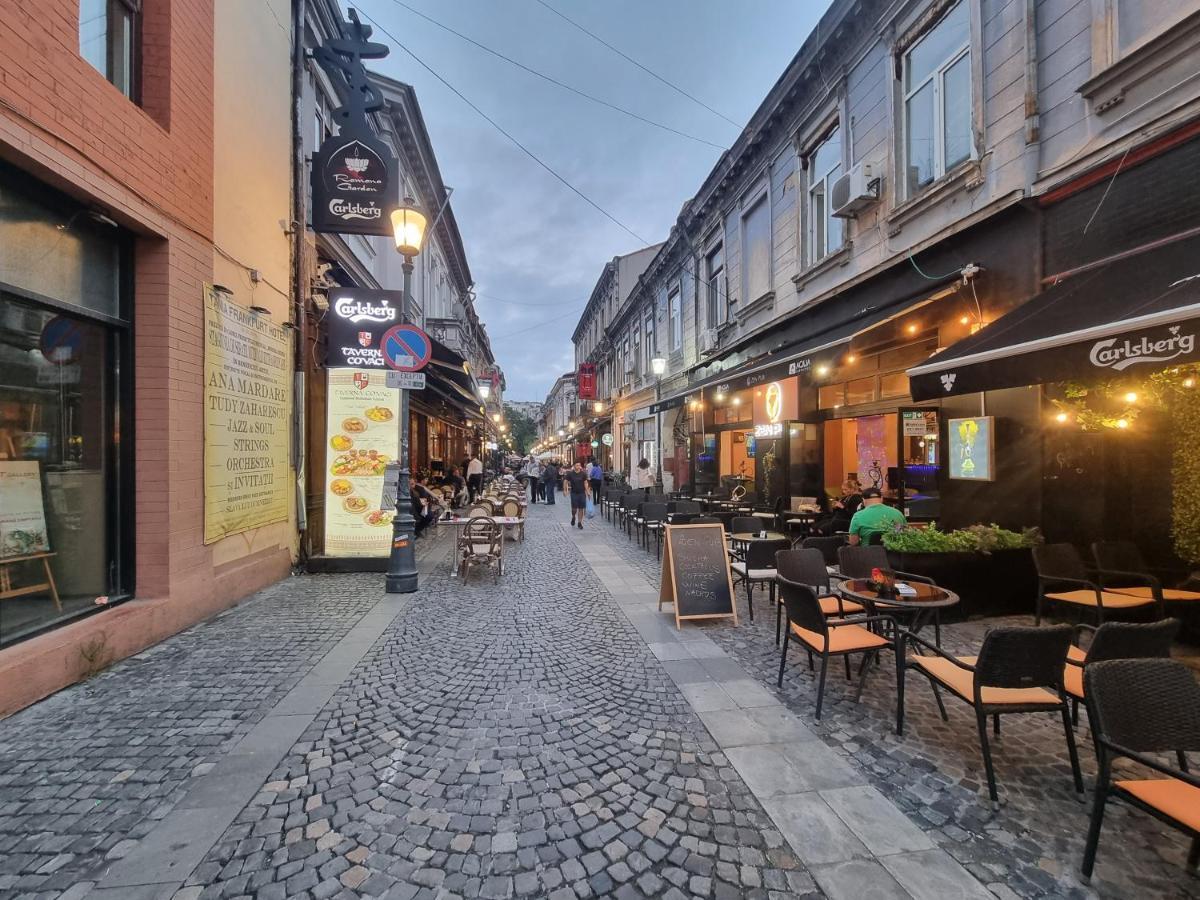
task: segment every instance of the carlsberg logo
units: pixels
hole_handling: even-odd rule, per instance
[[[334,197],[329,204],[329,209],[332,214],[344,219],[359,219],[370,220],[381,219],[383,209],[372,204],[363,204]]]
[[[376,305],[349,297],[338,298],[334,308],[337,315],[355,323],[362,321],[384,322],[396,320],[396,309],[385,301],[380,305]]]
[[[1194,333],[1180,334],[1181,325],[1169,326],[1170,337],[1153,340],[1145,336],[1135,339],[1108,339],[1094,343],[1088,358],[1094,366],[1121,371],[1138,363],[1165,363],[1194,350],[1196,338]]]

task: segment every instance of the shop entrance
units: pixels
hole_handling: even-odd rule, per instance
[[[831,497],[839,497],[843,481],[855,478],[863,488],[878,487],[889,500],[901,506],[909,518],[934,519],[939,513],[937,474],[940,461],[938,411],[912,409],[854,417],[828,420],[824,424],[824,456],[825,489]]]

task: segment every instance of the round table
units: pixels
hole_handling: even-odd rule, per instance
[[[876,608],[883,612],[911,615],[909,630],[915,635],[932,619],[935,629],[935,644],[940,647],[940,610],[956,605],[961,601],[958,595],[944,588],[915,581],[909,582],[900,579],[900,583],[907,584],[916,591],[915,595],[898,595],[894,598],[882,599],[866,579],[849,579],[838,583],[838,590],[844,597],[861,603],[869,612]]]
[[[787,535],[772,531],[767,531],[765,535],[760,532],[744,532],[734,533],[730,535],[731,539],[736,542],[749,543],[756,541],[767,540],[788,540]]]

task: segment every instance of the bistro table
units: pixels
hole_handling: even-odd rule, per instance
[[[787,540],[787,536],[773,531],[764,532],[737,532],[729,535],[732,544],[736,555],[744,556],[750,544],[762,541],[770,541]]]
[[[500,574],[503,574],[503,549],[505,544],[506,526],[520,525],[525,520],[521,517],[492,516],[487,518],[501,526],[501,552],[499,568]],[[453,517],[440,519],[433,524],[440,526],[448,526],[457,530],[465,527],[474,518],[484,518],[482,517],[460,516],[451,516]],[[453,543],[451,577],[457,577],[458,563],[459,565],[458,539],[456,534]]]
[[[898,595],[894,598],[881,598],[866,579],[847,579],[838,583],[838,590],[846,598],[861,603],[869,613],[876,608],[881,608],[883,612],[901,614],[911,616],[909,630],[915,635],[932,620],[935,630],[935,644],[940,647],[940,610],[956,605],[961,601],[958,595],[944,588],[920,582],[906,582],[901,579],[897,584],[906,584],[914,590],[916,594]]]

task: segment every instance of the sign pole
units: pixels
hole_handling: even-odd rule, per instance
[[[396,504],[396,514],[393,519],[393,534],[386,583],[386,593],[412,593],[418,590],[418,574],[415,561],[415,521],[412,515],[411,506],[409,459],[409,390],[400,389],[399,429],[400,465]],[[408,303],[413,265],[411,257],[405,256],[403,266],[403,299],[400,318],[402,323],[408,323]]]

